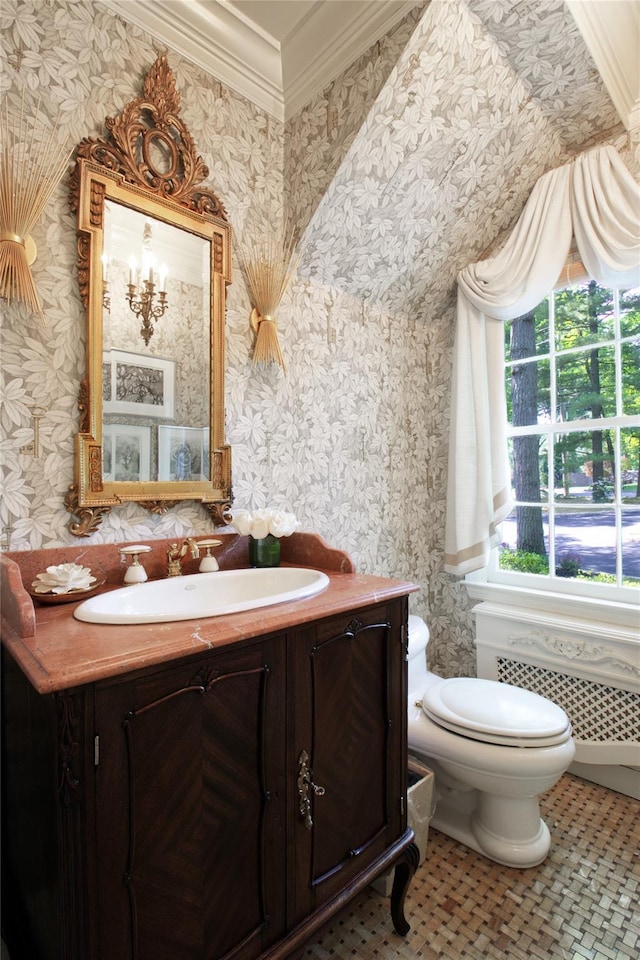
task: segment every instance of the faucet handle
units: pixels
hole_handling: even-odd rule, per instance
[[[211,572],[219,570],[219,566],[215,556],[212,555],[211,550],[213,547],[222,545],[222,541],[218,539],[204,539],[197,542],[200,548],[204,548],[206,552],[202,558],[199,567],[199,572]]]
[[[140,544],[134,544],[118,548],[121,557],[126,563],[126,557],[131,556],[131,564],[128,566],[124,576],[124,582],[128,584],[141,583],[147,581],[148,576],[144,566],[140,563],[138,558],[140,554],[151,552],[151,546]]]

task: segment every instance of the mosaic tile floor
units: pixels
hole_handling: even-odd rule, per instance
[[[429,834],[427,861],[417,870],[405,904],[405,913],[412,930],[404,940],[393,932],[386,899],[369,889],[341,913],[303,953],[305,960],[441,960],[636,960],[640,955],[640,802],[567,774],[541,801],[542,813],[552,833],[552,849],[546,861],[536,868],[518,870],[497,865],[432,829]]]

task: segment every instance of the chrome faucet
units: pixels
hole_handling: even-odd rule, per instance
[[[171,543],[167,551],[168,567],[168,577],[178,576],[182,575],[181,562],[189,549],[193,559],[197,559],[200,556],[198,543],[192,538],[187,538],[181,543]]]

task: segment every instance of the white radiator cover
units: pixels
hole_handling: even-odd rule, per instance
[[[631,745],[640,750],[640,694],[568,675],[552,670],[505,658],[498,658],[498,677],[500,681],[531,690],[557,703],[571,719],[574,739],[585,761],[589,754],[598,759],[597,747],[607,747],[607,755],[601,759],[606,759],[611,747]]]
[[[566,616],[519,604],[485,601],[475,606],[476,628],[477,672],[479,677],[510,683],[537,692],[561,706],[571,720],[576,747],[577,772],[582,775],[586,765],[602,768],[617,766],[640,767],[640,637],[638,630],[618,624]],[[631,778],[640,781],[640,773],[628,771]]]

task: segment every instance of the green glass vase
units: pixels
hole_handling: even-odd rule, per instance
[[[269,533],[265,538],[256,539],[252,537],[249,538],[249,562],[251,567],[274,567],[280,565],[280,559],[281,547],[280,540]]]

